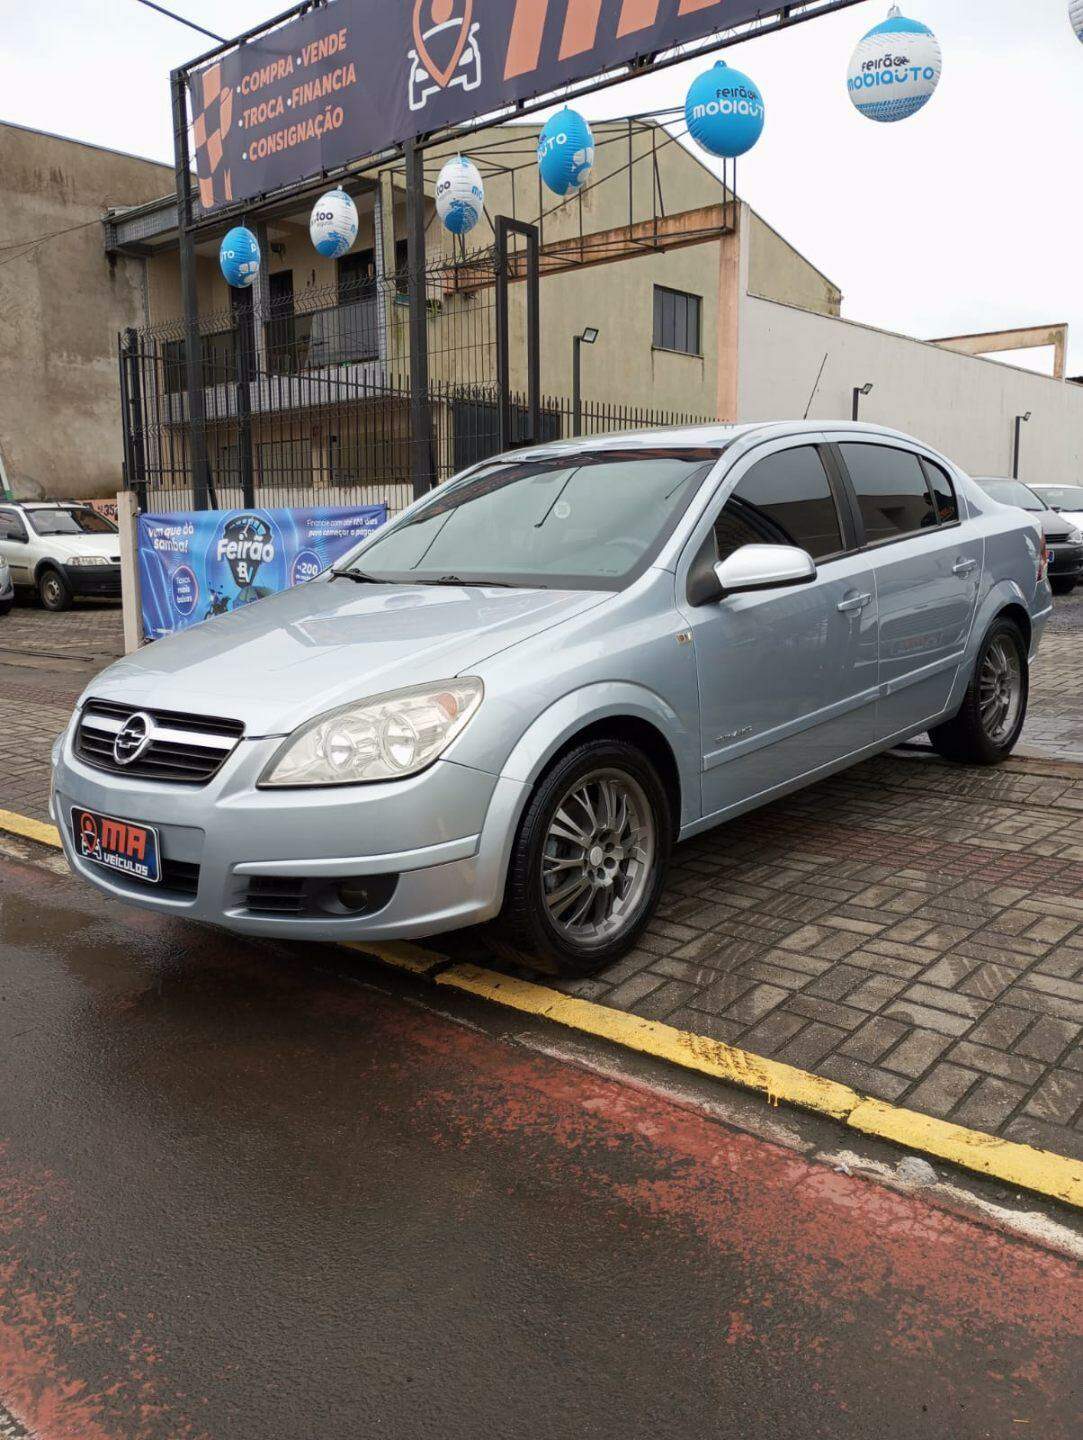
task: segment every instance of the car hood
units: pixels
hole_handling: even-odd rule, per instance
[[[40,543],[45,546],[61,561],[79,556],[92,556],[106,558],[120,558],[120,536],[107,534],[93,535],[50,535],[39,537]]]
[[[1059,513],[1049,510],[1039,512],[1030,512],[1041,524],[1043,532],[1046,537],[1062,535],[1076,527],[1075,522],[1063,512]]]
[[[1065,529],[1083,529],[1083,511],[1063,509],[1056,512],[1050,512],[1052,517],[1059,523],[1054,527],[1047,527],[1047,534],[1050,530],[1054,533],[1063,533]]]
[[[286,734],[310,718],[352,700],[465,673],[485,659],[608,599],[607,592],[354,584],[348,579],[319,579],[156,642],[111,667],[93,681],[85,694],[143,708],[215,715],[243,720],[250,736]]]

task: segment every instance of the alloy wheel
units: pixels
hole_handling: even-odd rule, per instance
[[[1022,666],[1018,652],[1007,636],[1001,634],[991,643],[983,662],[979,678],[979,706],[982,726],[989,740],[996,745],[1003,744],[1013,733],[1019,717],[1023,692]]]
[[[643,787],[630,775],[619,769],[602,769],[577,780],[557,805],[547,830],[541,858],[543,896],[551,922],[569,941],[590,945],[612,940],[636,919],[641,902],[650,885],[658,847],[655,817]]]

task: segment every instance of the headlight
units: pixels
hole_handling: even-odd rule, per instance
[[[1068,535],[1068,542],[1072,544],[1078,544],[1083,543],[1083,531],[1075,527]]]
[[[465,727],[481,703],[485,689],[480,678],[469,677],[394,692],[350,704],[307,723],[291,735],[261,777],[260,786],[317,787],[392,780],[412,775],[433,762]]]
[[[108,566],[111,564],[108,558],[95,556],[75,556],[64,562],[67,565],[79,567],[95,567],[100,568]]]

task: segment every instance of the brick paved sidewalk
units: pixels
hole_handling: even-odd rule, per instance
[[[1056,759],[1018,759],[996,771],[966,770],[916,753],[882,757],[680,847],[658,918],[638,950],[600,978],[566,987],[590,998],[740,1045],[937,1116],[1083,1159],[1083,769]],[[26,666],[4,665],[12,631],[0,626],[0,805],[44,816],[49,746],[96,663],[79,658],[116,645],[115,622],[17,612],[27,648]],[[1083,670],[1075,653],[1083,644],[1083,597],[1062,605],[1034,675],[1033,709],[1024,751],[1083,759]],[[54,671],[28,662],[47,654],[61,656]]]

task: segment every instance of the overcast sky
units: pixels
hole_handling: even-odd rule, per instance
[[[863,32],[885,17],[890,0],[868,0],[850,9],[729,50],[724,58],[754,78],[765,94],[768,119],[763,140],[741,164],[740,191],[784,235],[843,288],[846,317],[924,337],[1069,320],[1074,328],[1070,372],[1083,374],[1083,293],[1080,286],[1081,215],[1078,146],[1083,129],[1083,48],[1068,26],[1067,0],[908,0],[903,9],[935,29],[944,50],[944,74],[937,95],[919,116],[895,125],[875,125],[853,110],[844,84],[850,53]],[[0,118],[166,161],[172,160],[167,72],[212,43],[131,0],[64,0],[17,6],[5,0],[0,71]],[[607,117],[678,105],[702,60],[600,94],[580,107],[591,117]],[[285,7],[286,0],[164,0],[211,31],[237,33]]]

